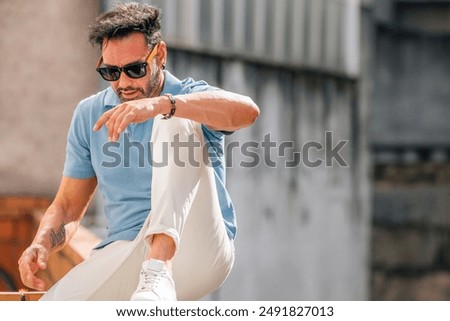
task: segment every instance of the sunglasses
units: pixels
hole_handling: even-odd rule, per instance
[[[141,78],[147,75],[147,70],[148,62],[152,60],[156,54],[158,45],[156,45],[144,60],[144,62],[138,62],[129,64],[123,67],[109,66],[111,67],[99,67],[103,62],[103,57],[100,57],[96,67],[96,71],[100,74],[103,79],[107,81],[115,81],[119,80],[122,71],[129,77],[135,79]]]

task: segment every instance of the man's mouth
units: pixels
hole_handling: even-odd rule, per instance
[[[139,91],[135,90],[128,90],[126,91],[122,91],[121,90],[120,95],[125,96],[132,96],[134,95]]]
[[[139,88],[133,88],[127,87],[129,88],[119,88],[118,90],[118,94],[121,99],[126,100],[130,100],[135,98],[140,95],[141,92],[143,95],[143,91]]]

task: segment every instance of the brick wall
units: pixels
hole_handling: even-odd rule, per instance
[[[0,280],[0,291],[8,291],[17,290],[24,287],[20,281],[20,277],[17,265],[18,260],[22,252],[28,247],[32,240],[36,231],[37,223],[32,216],[35,210],[46,208],[49,204],[48,199],[29,197],[22,198],[16,197],[2,197],[0,201],[0,267],[2,274]]]
[[[29,246],[33,239],[42,216],[45,210],[50,204],[50,200],[45,198],[29,197],[18,197],[0,197],[0,291],[15,291],[26,288],[20,280],[20,276],[17,263],[23,251]],[[45,282],[47,289],[55,283],[71,269],[89,256],[91,250],[100,240],[94,235],[82,226],[79,226],[76,232],[68,244],[61,250],[50,256],[47,270],[38,271],[37,276]]]

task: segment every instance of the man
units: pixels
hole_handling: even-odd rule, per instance
[[[96,69],[104,79],[110,82],[110,87],[80,102],[75,111],[68,136],[66,159],[61,185],[53,202],[44,215],[32,244],[24,252],[18,263],[22,280],[26,286],[39,290],[45,290],[45,283],[34,275],[40,269],[45,269],[49,255],[61,249],[70,239],[83,216],[96,188],[103,196],[108,224],[108,235],[92,252],[91,256],[73,269],[47,292],[42,299],[49,300],[196,300],[219,288],[230,272],[234,259],[235,216],[233,207],[225,187],[225,165],[223,157],[224,135],[252,124],[259,115],[259,109],[250,98],[211,87],[202,81],[195,81],[189,78],[181,81],[165,70],[167,50],[160,33],[160,11],[152,6],[129,3],[116,6],[112,11],[99,16],[90,28],[90,41],[100,46],[102,54]],[[143,154],[151,158],[143,162]]]

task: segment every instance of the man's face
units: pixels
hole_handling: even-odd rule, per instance
[[[102,49],[103,65],[110,67],[121,67],[138,62],[143,62],[150,52],[143,33],[135,32],[124,38],[116,39],[111,39],[103,43]],[[123,102],[138,99],[152,97],[158,95],[158,90],[162,84],[161,71],[155,62],[156,57],[149,61],[148,60],[147,73],[144,77],[135,79],[129,77],[122,71],[118,80],[109,82],[112,87],[121,100]]]

